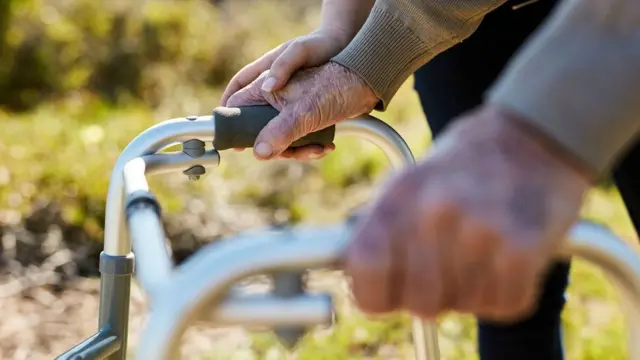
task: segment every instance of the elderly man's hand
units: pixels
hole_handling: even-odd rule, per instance
[[[259,159],[266,160],[280,156],[288,158],[294,157],[299,160],[306,160],[320,157],[334,149],[333,144],[327,147],[317,146],[307,146],[294,149],[288,148],[293,142],[309,133],[328,127],[342,120],[370,112],[379,100],[371,89],[355,74],[338,64],[330,62],[322,66],[300,71],[293,76],[282,90],[270,92],[261,89],[267,73],[265,72],[249,85],[233,94],[226,103],[230,107],[269,104],[279,110],[280,114],[268,123],[257,138],[254,147],[254,154]]]
[[[534,310],[541,280],[561,240],[578,217],[584,193],[591,187],[590,176],[565,155],[538,134],[524,126],[514,115],[493,107],[485,107],[458,120],[435,144],[429,157],[417,166],[399,175],[392,181],[372,208],[358,220],[355,238],[346,255],[346,269],[352,280],[354,297],[360,308],[369,313],[383,313],[395,310],[408,310],[424,318],[432,318],[448,310],[471,313],[486,319],[509,321],[524,317]]]

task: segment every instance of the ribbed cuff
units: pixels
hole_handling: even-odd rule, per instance
[[[381,101],[375,108],[379,110],[384,110],[394,95],[406,80],[410,76],[432,56],[429,47],[417,36],[411,31],[404,21],[398,18],[396,11],[388,8],[378,1],[374,6],[368,19],[351,43],[340,53],[334,57],[333,61],[349,69],[361,77],[372,89]]]

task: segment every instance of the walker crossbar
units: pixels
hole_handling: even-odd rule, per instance
[[[329,294],[307,294],[302,273],[310,269],[333,267],[340,258],[350,238],[350,227],[347,223],[324,227],[299,227],[288,229],[248,232],[207,245],[179,266],[174,265],[169,254],[162,224],[160,206],[149,189],[146,175],[181,170],[191,178],[198,178],[206,167],[216,166],[220,159],[217,150],[235,147],[250,147],[261,128],[277,113],[267,105],[232,109],[219,108],[210,116],[174,119],[153,126],[134,139],[121,154],[111,176],[107,201],[104,250],[100,260],[101,277],[99,331],[57,358],[63,360],[96,359],[122,360],[126,358],[131,277],[134,271],[134,252],[136,278],[150,300],[150,314],[136,350],[136,360],[173,360],[179,358],[179,343],[182,335],[192,322],[208,319],[218,325],[262,326],[274,330],[284,345],[293,346],[313,326],[334,324],[333,305]],[[630,339],[637,338],[640,315],[640,258],[629,246],[602,227],[583,222],[573,228],[560,256],[576,255],[598,265],[619,288],[627,310]],[[311,143],[325,144],[333,141],[333,131],[340,135],[354,135],[368,140],[383,150],[393,166],[410,165],[415,161],[405,141],[388,125],[370,116],[363,116],[310,135],[296,142],[295,146]],[[439,356],[436,325],[415,319],[413,325],[416,360],[438,360]],[[275,282],[270,294],[240,295],[231,289],[237,282],[257,274],[270,275]],[[640,345],[635,341],[629,341],[631,360],[640,360]],[[167,153],[160,151],[178,142],[183,144],[182,152]],[[212,141],[215,150],[204,150],[204,141]]]

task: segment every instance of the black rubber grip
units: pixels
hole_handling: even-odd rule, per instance
[[[270,120],[277,116],[279,112],[273,107],[266,105],[248,106],[232,108],[220,107],[214,109],[213,113],[215,125],[215,133],[213,145],[216,150],[224,150],[232,148],[252,148],[259,133],[266,125]],[[292,148],[307,145],[328,145],[334,142],[335,130],[335,125],[307,135],[294,142],[291,146]]]

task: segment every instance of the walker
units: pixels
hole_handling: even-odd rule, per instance
[[[216,167],[221,159],[218,151],[239,147],[251,148],[261,128],[278,113],[271,106],[250,106],[237,108],[217,108],[209,116],[192,116],[164,121],[147,129],[130,142],[118,159],[111,175],[106,206],[104,249],[100,257],[101,287],[98,331],[57,358],[61,360],[83,360],[96,359],[125,360],[127,356],[130,287],[135,263],[135,275],[150,303],[150,312],[135,353],[135,360],[178,360],[180,340],[185,330],[197,320],[209,319],[218,324],[248,326],[265,326],[274,331],[285,345],[293,346],[312,327],[320,325],[331,326],[335,321],[331,296],[327,294],[310,294],[306,292],[303,275],[306,270],[335,267],[350,239],[350,221],[329,226],[302,226],[285,229],[242,233],[207,245],[179,266],[174,265],[169,254],[161,221],[161,208],[149,189],[146,176],[180,170],[194,180],[205,173],[207,167]],[[573,227],[559,256],[578,256],[601,268],[620,291],[628,319],[630,360],[640,360],[640,259],[637,253],[607,229],[582,220]],[[344,121],[298,140],[292,146],[332,143],[335,134],[357,136],[377,145],[395,168],[412,165],[415,159],[403,138],[382,120],[367,115]],[[416,360],[436,360],[440,358],[436,324],[414,319],[412,331]],[[262,274],[271,276],[275,283],[270,294],[240,296],[232,291],[232,286],[248,277]],[[164,148],[182,143],[182,151],[160,153]],[[205,150],[205,141],[212,141],[213,149]]]

